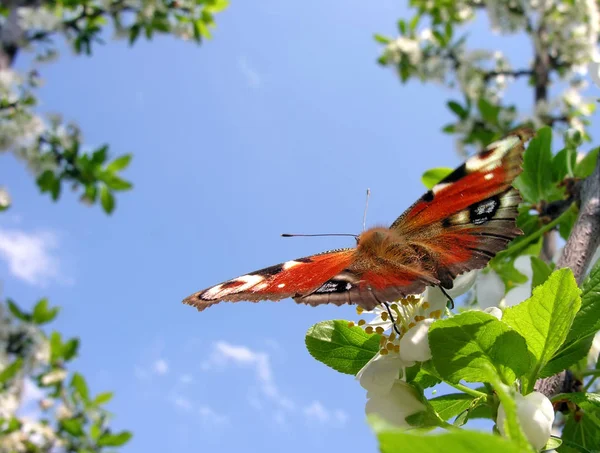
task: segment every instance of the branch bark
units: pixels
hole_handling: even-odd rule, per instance
[[[593,174],[584,181],[581,187],[580,197],[581,201],[579,214],[562,254],[557,263],[557,268],[569,267],[573,272],[578,284],[582,283],[586,270],[589,266],[592,258],[600,243],[600,158],[593,173]]]
[[[593,173],[582,183],[579,196],[580,200],[580,211],[563,251],[556,265],[557,269],[568,267],[572,270],[578,284],[582,283],[593,256],[600,245],[600,158]],[[581,385],[574,385],[573,382],[580,383],[574,379],[573,375],[568,369],[558,374],[547,378],[537,380],[534,388],[550,398],[560,393],[566,393],[580,391]]]

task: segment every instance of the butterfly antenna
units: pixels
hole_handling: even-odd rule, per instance
[[[333,236],[346,236],[351,237],[358,238],[358,235],[353,234],[339,233],[313,234],[292,234],[284,233],[280,235],[282,236],[280,237],[312,237]]]
[[[367,188],[366,193],[366,199],[364,212],[363,217],[363,233],[366,229],[366,221],[368,206],[368,204],[370,196],[370,188]]]
[[[392,322],[393,327],[397,334],[400,336],[402,335],[397,326],[393,315],[389,305],[387,302],[383,302],[383,303],[385,306],[389,316]]]
[[[451,304],[450,309],[454,309],[454,302],[452,298],[445,290],[442,286],[439,286],[439,288],[443,294],[447,297],[450,303]]]

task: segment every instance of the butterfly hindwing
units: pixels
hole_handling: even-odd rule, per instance
[[[350,248],[331,251],[282,263],[249,273],[200,291],[186,298],[183,302],[196,307],[200,311],[221,301],[253,301],[270,300],[275,301],[290,297],[300,297],[311,293],[351,264],[354,258],[355,249]]]

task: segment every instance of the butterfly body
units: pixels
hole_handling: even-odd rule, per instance
[[[357,304],[369,310],[381,303],[422,292],[426,286],[439,286],[450,289],[456,276],[467,271],[484,267],[491,258],[522,232],[516,227],[517,207],[521,199],[517,191],[510,186],[520,172],[524,143],[534,134],[529,129],[521,129],[488,147],[468,160],[427,192],[410,207],[389,227],[376,227],[368,229],[357,237],[357,247],[333,250],[290,261],[249,273],[198,292],[185,299],[184,303],[195,306],[200,311],[220,301],[244,301],[278,300],[291,297],[297,302],[315,306],[326,303],[340,304]]]

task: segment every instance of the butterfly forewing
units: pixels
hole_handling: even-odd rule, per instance
[[[220,301],[253,301],[270,300],[275,301],[290,297],[301,297],[317,289],[348,266],[353,260],[355,249],[348,248],[331,251],[282,263],[249,273],[200,291],[186,298],[183,302],[196,307],[200,311]]]

